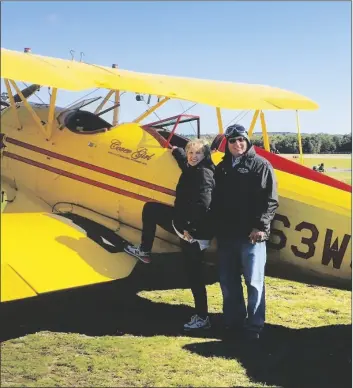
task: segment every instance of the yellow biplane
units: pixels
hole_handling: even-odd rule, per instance
[[[7,91],[8,101],[2,101],[0,146],[1,154],[1,301],[5,302],[59,290],[125,278],[129,276],[136,264],[136,259],[124,253],[121,244],[126,241],[136,244],[140,241],[142,207],[147,200],[173,204],[180,171],[169,149],[173,145],[184,147],[188,139],[177,133],[178,125],[196,119],[200,133],[200,120],[197,116],[182,115],[142,125],[141,121],[172,98],[214,106],[218,121],[219,133],[211,146],[215,151],[212,156],[216,164],[222,159],[224,144],[221,109],[247,109],[255,111],[249,130],[251,136],[259,116],[264,137],[265,150],[257,148],[257,152],[271,161],[277,175],[280,204],[272,229],[272,238],[269,244],[269,260],[285,266],[285,272],[297,267],[308,273],[314,273],[324,279],[351,284],[351,190],[350,186],[269,152],[269,143],[264,114],[265,110],[313,110],[318,108],[316,103],[298,94],[273,87],[138,73],[119,69],[1,49],[1,74]],[[119,124],[119,97],[123,91],[158,96],[158,103],[132,122]],[[65,109],[56,106],[57,92],[59,88],[71,91],[81,91],[93,88],[109,89],[108,94],[93,113],[83,109],[92,99]],[[157,228],[157,237],[153,248],[153,252],[176,252],[180,250],[177,237]],[[50,104],[35,104],[27,100],[41,86],[51,87]],[[102,108],[111,96],[115,96],[113,123],[102,119]],[[21,91],[16,82],[27,82],[34,84]],[[216,257],[214,244],[209,255]]]

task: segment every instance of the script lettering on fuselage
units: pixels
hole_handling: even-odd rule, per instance
[[[110,149],[111,149],[117,152],[118,153],[114,153],[109,151],[109,153],[136,162],[144,164],[148,164],[144,161],[149,161],[155,155],[153,154],[148,154],[148,149],[144,147],[140,147],[136,150],[129,149],[122,146],[122,142],[119,140],[115,139],[111,141]]]
[[[280,214],[276,214],[273,221],[276,221],[281,223],[285,229],[283,230],[271,227],[271,237],[268,243],[268,247],[272,249],[279,250],[284,249],[287,245],[287,238],[285,230],[286,229],[290,230],[292,228],[298,232],[306,231],[305,236],[301,236],[301,244],[307,247],[305,249],[301,248],[301,249],[296,245],[292,244],[290,248],[294,255],[299,258],[307,260],[313,257],[317,248],[316,244],[319,238],[320,232],[315,224],[303,221],[293,227],[290,222],[287,216]],[[327,266],[332,262],[333,268],[340,269],[345,254],[349,243],[351,239],[351,235],[346,234],[342,237],[334,237],[334,232],[332,229],[326,228],[324,242],[321,257],[321,264]],[[307,237],[308,231],[309,233],[309,237]]]
[[[133,150],[122,147],[122,142],[118,140],[112,140],[110,147],[110,149],[112,149],[119,152],[128,153],[132,153],[132,151]]]

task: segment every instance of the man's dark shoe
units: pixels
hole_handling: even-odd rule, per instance
[[[246,330],[245,335],[246,340],[253,341],[258,341],[260,338],[260,334],[258,332],[250,330]]]
[[[244,330],[243,326],[237,325],[227,325],[223,327],[222,334],[222,339],[227,340],[235,340],[240,338],[243,336],[243,332]]]

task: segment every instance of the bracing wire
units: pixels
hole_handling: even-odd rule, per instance
[[[194,103],[194,104],[182,112],[181,114],[185,114],[186,112],[190,110],[195,106],[198,104],[196,103]]]
[[[236,121],[238,122],[244,119],[250,112],[250,110],[249,110],[245,112],[242,117],[241,117]]]
[[[225,127],[227,127],[236,120],[239,122],[241,120],[251,111],[249,109],[248,111],[242,111],[236,116],[225,125]],[[243,114],[244,114],[240,119],[239,117]],[[243,113],[245,112],[245,114]]]
[[[162,120],[161,119],[157,114],[155,111],[153,112],[158,119],[158,120]],[[150,105],[144,100],[143,100],[147,106],[149,109],[150,107]]]
[[[187,111],[191,109],[191,108],[185,110],[185,109],[182,103],[181,102],[180,100],[179,102],[183,110],[184,111],[180,114],[183,114]],[[191,122],[190,120],[189,122],[188,122],[191,127],[193,132],[196,134],[196,131],[194,127]]]
[[[87,97],[95,92],[99,90],[99,88],[96,88],[96,89],[90,92],[76,100],[64,107],[66,109],[72,105],[76,103],[82,99],[83,99]]]

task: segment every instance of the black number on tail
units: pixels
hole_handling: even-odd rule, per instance
[[[287,242],[287,238],[284,233],[283,231],[277,229],[271,228],[271,237],[271,241],[268,242],[268,247],[274,249],[279,250],[285,247]],[[275,214],[273,221],[279,221],[283,223],[284,227],[288,228],[290,227],[290,223],[287,217],[283,215],[279,214]],[[272,241],[273,240],[273,236],[275,236],[279,237],[279,242],[276,243]]]
[[[317,227],[313,224],[304,221],[302,222],[296,226],[295,230],[297,231],[301,231],[304,229],[310,230],[312,234],[313,235],[309,238],[303,237],[302,236],[301,243],[306,245],[308,246],[308,250],[307,252],[303,252],[299,250],[297,246],[292,245],[291,248],[292,252],[298,257],[306,259],[308,259],[315,255],[315,244],[318,239],[319,233]]]

